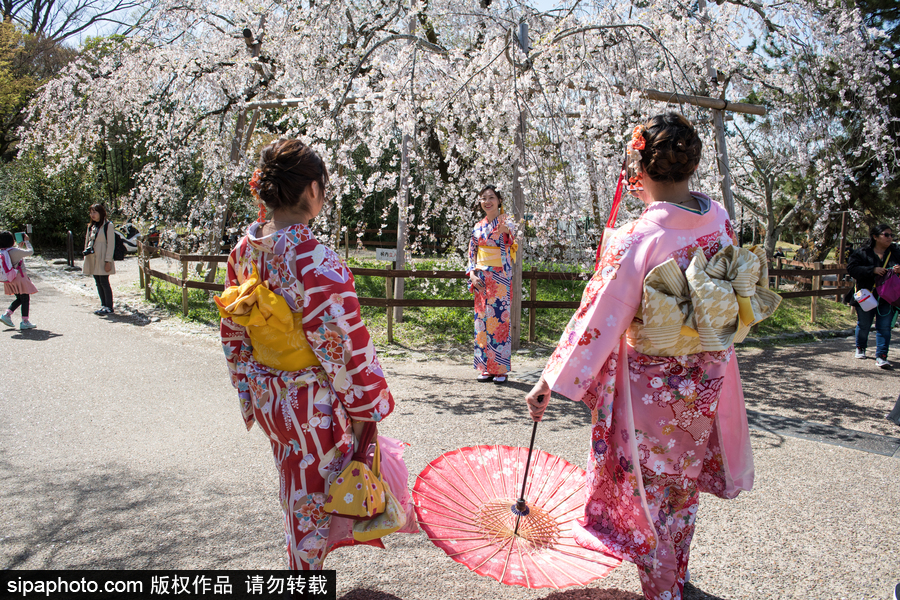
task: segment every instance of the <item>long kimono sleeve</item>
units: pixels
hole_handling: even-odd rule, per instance
[[[636,256],[641,235],[626,231],[619,234],[612,240],[604,253],[599,266],[585,289],[580,306],[566,327],[556,348],[542,374],[552,390],[575,401],[585,400],[585,395],[611,355],[618,348],[620,339],[633,319],[639,307],[644,276],[642,263]]]
[[[513,270],[513,265],[517,259],[520,234],[519,228],[513,216],[504,213],[498,225],[502,223],[506,225],[509,230],[509,233],[500,234],[499,238],[503,241],[501,245],[506,251],[504,257],[504,270],[510,275]]]
[[[477,257],[478,238],[475,234],[473,229],[473,234],[470,239],[468,250],[468,260],[465,273],[468,275],[475,269]]]
[[[250,429],[255,421],[251,407],[250,390],[246,375],[239,365],[248,362],[252,355],[252,348],[246,328],[237,324],[230,318],[222,318],[220,325],[220,336],[233,387],[238,391],[243,419],[248,430]],[[236,266],[236,254],[239,248],[234,248],[227,262],[225,287],[240,285],[242,279]]]
[[[317,267],[304,267],[304,310],[303,327],[311,347],[331,380],[332,388],[352,419],[360,421],[380,421],[393,410],[394,402],[375,352],[369,333],[361,319],[359,303],[351,271],[332,250],[319,245],[324,251],[324,261]]]

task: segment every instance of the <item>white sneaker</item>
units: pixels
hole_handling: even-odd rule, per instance
[[[891,364],[885,359],[880,357],[876,357],[875,365],[880,368],[885,369],[891,368]]]
[[[866,357],[866,352],[865,350],[861,350],[857,347],[854,357],[857,359],[865,359]]]

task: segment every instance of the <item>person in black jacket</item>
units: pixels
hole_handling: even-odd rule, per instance
[[[891,366],[887,359],[891,336],[891,325],[895,308],[879,297],[875,287],[878,279],[890,269],[900,275],[900,247],[894,244],[892,228],[886,224],[879,224],[871,229],[869,243],[860,247],[850,257],[847,267],[848,272],[856,281],[856,289],[868,289],[878,300],[877,307],[869,311],[863,311],[860,306],[856,306],[858,321],[856,331],[856,358],[865,359],[869,332],[874,321],[876,332],[876,366],[887,369]]]

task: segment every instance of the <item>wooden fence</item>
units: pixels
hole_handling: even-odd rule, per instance
[[[182,310],[185,317],[188,312],[188,289],[197,289],[215,292],[224,291],[224,284],[188,280],[189,262],[227,262],[228,255],[179,254],[141,244],[139,258],[141,262],[140,275],[140,284],[145,290],[146,299],[150,299],[152,278],[156,278],[180,287],[183,295]],[[359,301],[362,306],[382,307],[386,308],[388,342],[393,344],[393,307],[472,307],[473,300],[429,299],[393,299],[394,281],[399,278],[419,279],[469,279],[463,271],[368,269],[356,268],[351,270],[355,276],[385,277],[385,298],[374,298],[360,297]],[[571,281],[584,279],[581,274],[562,272],[540,272],[533,268],[523,274],[523,280],[530,280],[530,300],[522,302],[522,308],[529,308],[529,343],[535,340],[535,311],[530,309],[556,309],[561,308],[576,309],[581,303],[577,301],[537,301],[537,280]],[[163,257],[178,260],[181,264],[182,278],[176,277],[150,268],[149,260],[154,257]]]
[[[224,284],[210,283],[188,279],[188,265],[192,262],[210,262],[214,263],[227,262],[228,255],[177,254],[157,247],[153,247],[143,244],[139,244],[140,278],[140,285],[145,291],[145,298],[150,301],[151,295],[151,279],[156,278],[172,284],[182,289],[182,310],[185,317],[188,313],[188,299],[189,289],[198,289],[215,292],[224,292]],[[156,257],[163,257],[178,260],[181,264],[182,277],[180,279],[171,275],[150,268],[150,259]]]
[[[847,285],[841,279],[848,273],[844,265],[833,264],[827,265],[821,262],[807,263],[776,258],[774,268],[769,268],[769,277],[774,279],[774,289],[784,298],[811,297],[811,322],[815,323],[817,319],[817,297],[834,296],[835,301],[840,302],[845,294],[853,289],[852,285]],[[781,292],[780,288],[783,280],[789,280],[811,284],[811,289],[791,292]],[[836,275],[836,281],[822,281],[825,275]]]
[[[840,278],[846,274],[846,268],[839,265],[825,267],[822,263],[804,263],[776,259],[775,268],[769,270],[770,279],[774,277],[774,288],[784,298],[811,297],[811,322],[815,322],[817,317],[817,298],[834,295],[837,302],[852,286],[841,287]],[[139,252],[141,285],[145,290],[146,299],[150,299],[152,277],[163,280],[181,288],[183,296],[182,309],[185,316],[188,312],[188,289],[198,289],[219,293],[225,289],[223,284],[192,280],[188,279],[189,263],[194,262],[227,262],[228,255],[179,254],[141,244]],[[386,309],[388,342],[393,344],[393,307],[472,307],[472,300],[430,299],[393,299],[394,281],[400,278],[419,279],[468,279],[463,271],[372,269],[354,268],[354,276],[385,277],[385,298],[360,297],[359,301],[362,306],[382,307]],[[528,341],[535,341],[535,309],[576,309],[581,303],[576,301],[541,301],[537,299],[537,280],[569,281],[583,280],[583,275],[578,273],[537,271],[534,266],[530,271],[523,272],[523,281],[529,281],[529,299],[521,301],[522,308],[529,308]],[[181,278],[150,269],[150,258],[161,256],[179,261],[181,265]],[[811,283],[811,290],[788,292],[779,292],[784,279]],[[836,283],[837,287],[822,286],[824,275],[838,275]]]

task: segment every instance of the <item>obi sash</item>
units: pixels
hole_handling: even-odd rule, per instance
[[[752,326],[773,314],[782,299],[768,288],[767,258],[761,248],[746,249],[728,245],[707,261],[701,249],[697,249],[686,271],[682,272],[675,260],[670,259],[651,270],[644,280],[642,302],[636,319],[628,329],[629,344],[640,352],[653,356],[677,356],[726,350],[733,344],[743,341]]]
[[[227,288],[220,297],[214,298],[222,318],[231,318],[233,322],[246,328],[253,347],[253,356],[256,361],[270,368],[286,371],[297,371],[320,364],[306,338],[302,325],[302,313],[292,312],[285,299],[270,289],[267,282],[261,282],[255,264],[252,275],[240,285]]]
[[[489,267],[498,268],[503,268],[502,257],[502,251],[500,247],[492,246],[478,246],[477,251],[476,269],[485,270]]]

